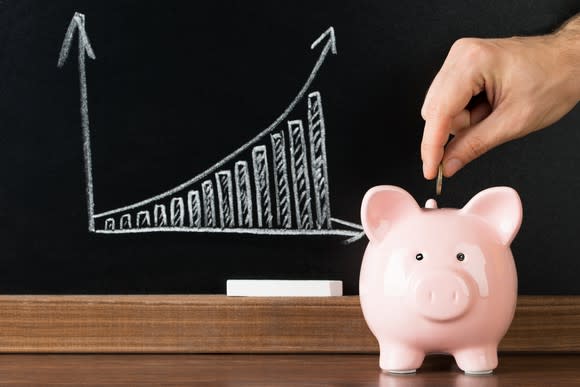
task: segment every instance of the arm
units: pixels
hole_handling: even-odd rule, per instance
[[[450,177],[466,164],[496,146],[551,125],[571,110],[580,101],[580,14],[577,14],[552,34],[543,36],[496,39],[463,38],[454,43],[441,69],[431,84],[421,111],[425,124],[421,148],[424,175],[428,180],[435,177],[439,163],[443,162],[445,176]],[[447,145],[450,134],[455,136]]]

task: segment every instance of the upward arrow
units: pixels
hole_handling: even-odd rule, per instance
[[[311,45],[311,49],[314,49],[320,42],[324,40],[325,37],[329,36],[329,39],[325,48],[327,51],[329,46],[330,47],[332,51],[332,53],[336,55],[337,53],[336,43],[336,39],[334,29],[331,25],[323,34],[321,34]]]
[[[79,59],[84,56],[85,51],[91,59],[96,59],[95,55],[90,44],[85,28],[85,15],[76,11],[66,32],[61,49],[57,66],[59,68],[63,66],[67,59],[75,32],[78,28],[79,34]]]
[[[83,141],[84,165],[86,181],[87,207],[88,213],[88,226],[90,233],[95,231],[92,166],[89,125],[88,99],[85,63],[85,54],[92,59],[96,58],[85,30],[85,18],[84,14],[76,12],[71,21],[66,32],[60,52],[57,67],[62,67],[67,60],[74,35],[76,30],[78,30],[78,57],[80,84],[80,105]]]

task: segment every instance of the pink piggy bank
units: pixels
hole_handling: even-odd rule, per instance
[[[498,366],[497,349],[513,318],[517,296],[517,275],[510,245],[520,227],[522,216],[522,204],[516,191],[508,187],[498,187],[487,189],[477,194],[462,209],[438,208],[433,198],[427,201],[426,208],[421,208],[409,193],[395,186],[378,186],[369,190],[363,200],[361,214],[363,227],[370,241],[365,252],[360,275],[360,301],[367,324],[379,342],[381,369],[395,373],[411,373],[421,366],[426,353],[448,353],[453,355],[459,367],[467,373],[479,374],[490,373]]]

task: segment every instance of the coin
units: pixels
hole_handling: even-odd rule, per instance
[[[443,165],[441,162],[439,165],[437,178],[436,183],[436,195],[440,195],[442,190],[443,176]]]

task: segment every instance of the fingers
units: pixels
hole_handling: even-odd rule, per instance
[[[471,126],[472,122],[471,121],[471,113],[468,109],[463,109],[459,114],[455,116],[452,122],[450,133],[456,135],[462,130]]]
[[[432,179],[436,176],[437,167],[443,156],[444,148],[452,128],[454,119],[461,114],[473,96],[481,92],[483,88],[484,82],[481,69],[477,65],[486,63],[476,58],[478,45],[475,39],[461,39],[454,44],[441,69],[433,81],[427,93],[421,112],[425,121],[425,125],[421,147],[421,155],[423,162],[423,171],[425,178]],[[466,117],[462,117],[463,121],[467,122]]]
[[[470,110],[464,109],[456,116],[454,118],[451,125],[451,129],[450,134],[456,135],[462,130],[470,127],[480,122],[490,114],[492,109],[490,105],[486,100],[477,104]]]
[[[444,173],[446,177],[451,177],[460,169],[468,163],[496,146],[501,144],[509,140],[510,129],[513,129],[516,124],[513,119],[504,114],[504,109],[496,109],[494,112],[476,124],[460,130],[454,138],[447,145],[443,162],[444,166]]]
[[[443,157],[444,151],[444,147],[448,140],[451,126],[451,120],[441,120],[437,125],[437,129],[433,126],[428,127],[426,122],[421,145],[421,152],[423,163],[423,173],[426,179],[432,179],[436,176],[438,164]]]

